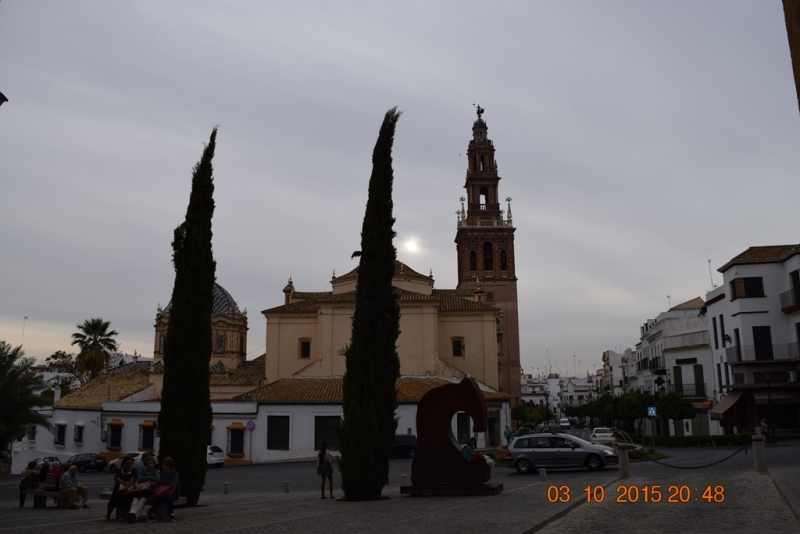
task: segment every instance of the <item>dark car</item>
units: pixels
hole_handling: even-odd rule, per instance
[[[417,437],[414,435],[396,435],[392,450],[392,457],[407,457],[412,458],[415,456],[417,445]]]
[[[68,459],[69,462],[77,466],[80,472],[85,472],[91,470],[102,471],[107,465],[106,459],[96,453],[83,453],[75,455]]]

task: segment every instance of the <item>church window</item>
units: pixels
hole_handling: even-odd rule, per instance
[[[500,253],[500,257],[501,271],[507,271],[508,269],[507,255],[506,251],[501,251]]]
[[[477,271],[477,256],[475,251],[470,251],[470,271]]]
[[[311,357],[311,339],[305,338],[301,338],[299,341],[299,358],[307,359]]]
[[[488,203],[488,188],[484,186],[479,189],[480,204],[485,205]]]
[[[492,292],[487,292],[486,296],[487,298],[487,302],[494,302],[494,293]]]
[[[483,155],[481,155],[480,158],[480,171],[482,171],[486,170],[485,165],[485,160]]]
[[[483,246],[484,268],[485,271],[493,271],[493,250],[491,242],[485,242]]]
[[[464,357],[464,339],[461,337],[455,337],[451,338],[452,344],[452,353],[453,357]]]
[[[217,336],[216,338],[215,351],[216,353],[220,353],[224,352],[224,348],[225,340],[224,336]]]
[[[159,352],[162,353],[163,353],[164,349],[164,344],[166,336],[162,335],[161,337],[160,335],[159,346]]]

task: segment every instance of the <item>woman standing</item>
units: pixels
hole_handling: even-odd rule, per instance
[[[330,498],[333,498],[333,477],[332,456],[328,448],[328,442],[323,440],[317,459],[317,473],[321,478],[321,487],[322,499],[325,499],[325,482],[327,477],[329,485]]]

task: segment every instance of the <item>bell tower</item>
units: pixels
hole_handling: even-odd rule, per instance
[[[455,241],[457,250],[458,272],[458,289],[482,289],[484,303],[493,305],[501,309],[497,325],[498,369],[500,390],[514,399],[520,397],[520,361],[517,286],[514,249],[514,231],[510,204],[511,198],[506,198],[507,211],[500,209],[499,180],[493,142],[487,137],[488,127],[482,116],[484,110],[478,105],[477,110],[478,117],[472,126],[473,137],[467,149],[468,165],[464,187],[468,196],[461,198],[461,209],[457,213],[457,231]]]

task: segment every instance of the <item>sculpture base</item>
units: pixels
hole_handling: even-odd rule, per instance
[[[497,484],[485,484],[474,486],[450,485],[435,485],[423,486],[419,485],[403,486],[400,487],[401,494],[406,494],[414,496],[428,495],[439,496],[482,496],[497,495],[503,491],[503,483]]]

